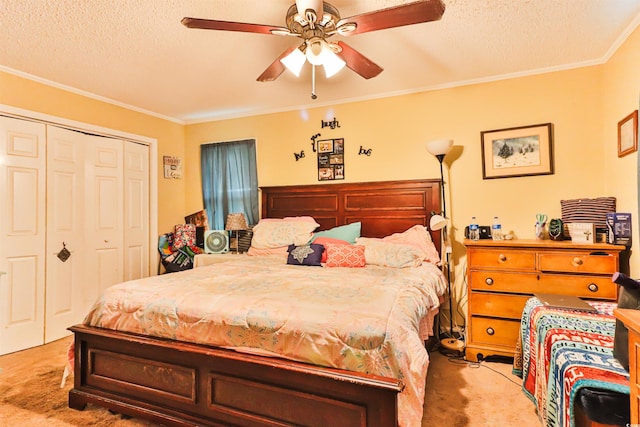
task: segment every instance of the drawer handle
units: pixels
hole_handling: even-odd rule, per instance
[[[487,277],[485,280],[485,283],[490,286],[493,285],[494,281],[491,277]]]
[[[488,327],[486,330],[487,334],[491,336],[495,334],[495,330],[492,327]]]
[[[598,285],[594,283],[590,283],[588,286],[589,291],[593,292],[597,292],[599,289]]]
[[[507,259],[506,255],[502,254],[500,254],[499,257],[498,256],[500,262],[506,262],[507,260]]]
[[[574,257],[572,261],[572,265],[577,266],[581,266],[583,264],[583,260],[581,258],[577,257]]]

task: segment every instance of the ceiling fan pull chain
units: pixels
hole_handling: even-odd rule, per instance
[[[315,100],[317,97],[317,96],[315,92],[316,70],[316,66],[314,65],[311,66],[312,70],[312,85],[311,98]]]

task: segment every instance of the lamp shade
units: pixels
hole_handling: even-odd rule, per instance
[[[244,230],[248,229],[248,225],[244,213],[229,213],[226,220],[225,230],[235,231],[240,230]]]
[[[299,77],[301,70],[303,66],[306,61],[306,56],[299,48],[295,48],[291,53],[280,60],[283,65],[297,77]]]
[[[448,222],[448,219],[441,215],[437,214],[432,216],[430,220],[430,229],[434,231],[437,231],[442,229],[447,226]]]
[[[426,150],[431,154],[435,156],[439,156],[439,155],[443,156],[447,154],[453,145],[453,139],[439,139],[437,140],[433,140],[426,143],[425,146]]]
[[[336,74],[338,72],[343,69],[346,64],[344,60],[343,60],[330,49],[327,49],[323,56],[323,64],[325,72],[326,77],[329,78]]]

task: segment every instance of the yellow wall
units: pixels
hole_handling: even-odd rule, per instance
[[[184,127],[180,124],[123,108],[56,88],[0,71],[0,103],[23,109],[81,122],[156,139],[158,143],[158,201],[159,205],[158,222],[158,234],[172,230],[173,225],[184,222],[185,186],[184,180],[176,180],[162,179],[162,155],[183,157],[184,139]]]
[[[640,242],[638,220],[640,213],[638,206],[638,189],[637,174],[638,152],[632,153],[621,158],[617,158],[617,123],[639,107],[640,99],[640,27],[638,27],[607,63],[605,67],[603,90],[602,132],[601,139],[604,146],[602,161],[605,166],[603,178],[607,192],[616,196],[619,211],[633,213],[633,237],[632,256],[630,264],[632,277],[640,278],[640,265],[639,258]]]

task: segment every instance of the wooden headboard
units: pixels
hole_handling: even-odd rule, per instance
[[[431,211],[440,212],[440,180],[406,180],[375,182],[261,187],[262,195],[262,218],[279,218],[291,216],[311,216],[320,224],[319,231],[356,222],[362,222],[361,233],[363,237],[383,237],[396,232],[402,232],[414,225],[420,224],[428,227]],[[440,250],[440,232],[431,232],[435,247]]]

